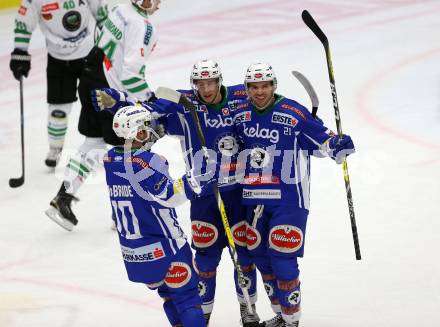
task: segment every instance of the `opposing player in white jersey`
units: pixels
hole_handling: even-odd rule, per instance
[[[85,136],[85,141],[79,148],[77,153],[71,158],[66,168],[63,182],[55,198],[50,202],[50,206],[46,213],[49,217],[65,229],[71,231],[78,222],[71,208],[72,200],[77,200],[75,194],[87,178],[102,161],[103,154],[106,150],[106,144],[119,145],[124,141],[116,135],[112,128],[112,122],[113,116],[107,112],[96,112],[91,102],[91,93],[93,89],[105,87],[120,88],[128,93],[130,97],[136,98],[140,100],[148,100],[152,95],[145,77],[145,60],[153,50],[157,39],[155,30],[148,17],[157,10],[161,0],[132,0],[131,4],[121,4],[114,7],[104,24],[95,46],[88,55],[81,77],[79,87],[80,100],[82,105],[78,128],[81,134]]]
[[[196,197],[209,187],[209,183],[214,176],[214,171],[200,174],[202,168],[189,171],[186,175],[174,180],[169,176],[167,160],[149,150],[159,136],[155,132],[153,116],[147,109],[139,106],[130,106],[119,109],[113,120],[114,132],[126,140],[125,145],[113,147],[104,158],[104,164],[110,199],[117,229],[124,263],[130,281],[146,284],[150,289],[156,290],[164,302],[163,307],[171,326],[202,327],[206,326],[201,306],[202,301],[198,293],[198,277],[193,265],[192,253],[185,235],[179,225],[174,207]]]
[[[55,167],[60,156],[63,146],[68,124],[68,116],[76,99],[77,85],[84,63],[84,59],[93,47],[95,26],[101,24],[107,16],[108,12],[105,0],[68,0],[64,1],[48,0],[22,0],[21,5],[15,18],[14,41],[14,49],[11,55],[10,67],[14,76],[18,80],[23,77],[27,77],[31,67],[31,55],[27,52],[33,31],[38,24],[45,38],[48,53],[47,66],[47,87],[48,119],[47,130],[49,142],[49,152],[45,162],[48,167]]]

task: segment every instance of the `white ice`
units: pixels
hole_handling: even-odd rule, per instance
[[[147,77],[152,87],[189,88],[189,73],[192,63],[203,58],[215,58],[222,66],[226,85],[242,82],[246,68],[251,62],[266,61],[272,64],[278,75],[279,92],[309,106],[307,94],[290,74],[290,70],[299,70],[309,77],[318,92],[321,102],[319,113],[329,127],[336,128],[323,47],[299,18],[303,9],[309,9],[330,39],[343,130],[353,137],[358,151],[348,161],[362,255],[362,261],[355,261],[342,169],[329,159],[313,159],[311,207],[307,232],[305,257],[300,261],[303,316],[300,326],[309,327],[381,327],[438,326],[440,319],[440,209],[440,0],[331,0],[278,0],[192,1],[164,0],[153,20],[160,31],[160,41],[148,64]],[[18,85],[8,69],[9,55],[12,49],[14,11],[0,13],[0,52],[2,81],[0,85],[0,155],[2,168],[0,174],[0,326],[46,326],[50,327],[103,326],[168,326],[158,296],[141,285],[130,283],[126,278],[115,232],[110,230],[110,211],[102,170],[79,191],[80,202],[74,207],[80,222],[72,233],[66,232],[47,218],[43,212],[57,191],[68,154],[74,152],[83,139],[76,130],[79,108],[78,102],[72,114],[62,164],[55,174],[48,171],[43,164],[47,149],[46,130],[45,75],[46,53],[41,32],[36,32],[31,42],[32,70],[25,82],[26,183],[18,189],[9,188],[7,179],[20,175],[19,98]],[[218,287],[211,327],[238,326],[239,314],[232,281],[232,266],[226,249],[218,273]],[[176,177],[183,169],[177,141],[166,138],[157,145],[157,150],[169,158]],[[272,316],[268,301],[260,282],[258,308],[261,317],[266,319]],[[179,208],[182,226],[189,230],[188,205]]]

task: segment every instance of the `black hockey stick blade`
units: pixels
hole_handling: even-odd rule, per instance
[[[305,89],[309,96],[311,100],[312,104],[312,117],[316,117],[317,112],[319,105],[319,99],[312,85],[308,79],[301,73],[297,71],[292,71],[292,74],[295,76]]]
[[[18,178],[13,178],[9,179],[9,186],[12,188],[16,188],[22,186],[24,183],[24,176],[22,176]]]
[[[302,18],[304,22],[318,38],[324,46],[326,48],[328,48],[328,40],[326,36],[309,12],[305,9],[302,13]]]

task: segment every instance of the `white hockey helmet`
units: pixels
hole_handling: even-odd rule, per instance
[[[122,108],[118,110],[114,116],[113,121],[113,129],[117,136],[123,138],[127,140],[136,140],[140,142],[146,141],[144,140],[139,140],[135,137],[140,130],[146,130],[152,133],[153,129],[151,126],[153,119],[152,114],[146,109],[140,106],[128,106]]]
[[[159,4],[161,0],[150,0],[151,2],[151,6],[147,8],[146,8],[143,6],[144,0],[131,0],[131,1],[135,6],[151,15],[158,9],[157,7]]]
[[[194,65],[191,72],[190,82],[193,90],[197,90],[197,87],[194,82],[195,80],[214,79],[218,78],[219,82],[219,90],[222,84],[222,74],[218,63],[213,60],[206,59],[197,62]]]
[[[273,69],[269,64],[265,63],[256,63],[249,66],[246,72],[244,84],[247,90],[248,86],[248,82],[249,83],[268,81],[272,81],[275,93],[277,86],[277,79],[275,73]]]

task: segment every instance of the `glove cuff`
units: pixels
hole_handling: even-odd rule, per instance
[[[25,55],[27,54],[11,54],[11,58],[12,60],[23,61],[29,61],[31,60],[31,56],[29,54]]]

